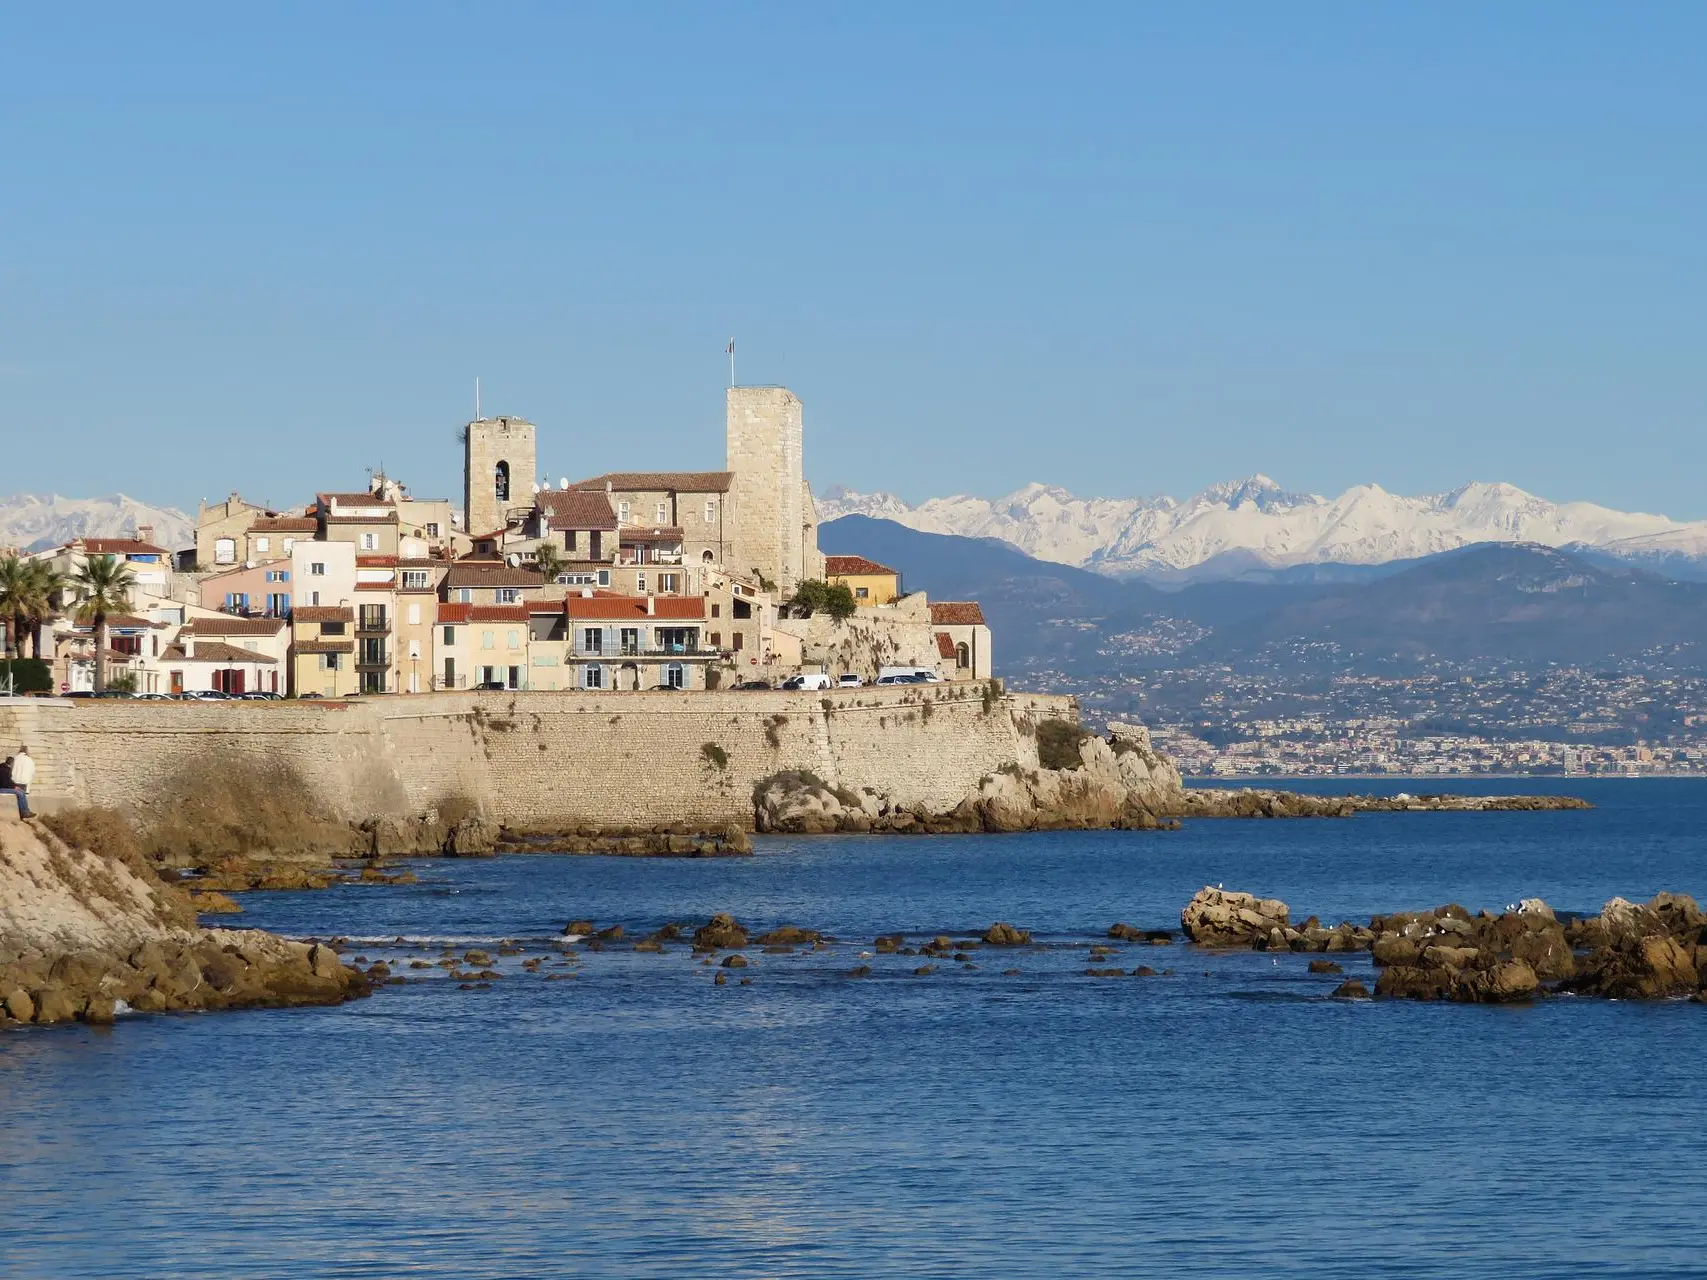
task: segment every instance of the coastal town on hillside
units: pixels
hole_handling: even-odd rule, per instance
[[[153,698],[330,698],[456,690],[680,691],[982,680],[991,675],[991,634],[976,601],[937,601],[904,589],[898,571],[860,556],[826,556],[819,550],[813,498],[804,477],[802,402],[786,388],[731,386],[726,397],[727,469],[718,472],[636,471],[553,481],[539,471],[537,427],[518,417],[479,417],[462,428],[463,501],[418,498],[389,474],[374,474],[361,492],[325,491],[295,509],[272,509],[232,495],[198,509],[193,547],[158,546],[149,526],[123,538],[79,538],[44,550],[0,555],[18,582],[0,582],[9,656],[27,654],[45,667],[45,692]]]

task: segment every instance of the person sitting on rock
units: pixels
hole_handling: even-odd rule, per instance
[[[25,818],[33,817],[28,800],[28,788],[34,777],[35,765],[26,747],[20,746],[18,754],[7,761],[10,767],[7,787],[17,798],[20,817]]]

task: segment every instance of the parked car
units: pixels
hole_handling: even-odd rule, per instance
[[[322,699],[324,695],[315,691],[305,691],[296,696],[300,699]]]
[[[779,687],[784,690],[826,690],[832,687],[831,678],[825,673],[801,673],[784,680]]]
[[[159,701],[170,700],[169,695],[157,692],[144,692],[132,695],[133,699],[140,700]]]
[[[884,683],[883,676],[915,676],[919,679],[912,681],[892,681],[890,682],[937,683],[942,679],[932,668],[917,666],[884,666],[879,669],[879,683]]]
[[[92,697],[108,699],[130,699],[136,696],[131,690],[107,689],[92,694]]]
[[[196,701],[219,701],[232,700],[232,696],[222,692],[210,690],[198,690],[194,691],[186,691],[176,696],[179,700]]]
[[[735,691],[770,690],[772,687],[768,681],[755,679],[736,682],[732,687]]]
[[[837,680],[837,688],[855,688],[862,687],[866,683],[863,677],[855,673],[845,673]]]
[[[473,687],[477,690],[482,691],[504,691],[507,687],[501,680],[491,680],[478,683]]]
[[[882,675],[874,682],[880,686],[905,685],[932,683],[924,677],[915,673]]]

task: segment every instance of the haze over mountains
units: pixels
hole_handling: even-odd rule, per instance
[[[1041,560],[1083,567],[1113,576],[1175,583],[1223,578],[1265,579],[1333,576],[1298,572],[1313,566],[1372,566],[1413,559],[1479,543],[1522,542],[1592,551],[1597,555],[1687,576],[1707,568],[1707,521],[1681,522],[1659,515],[1620,512],[1588,503],[1555,504],[1505,483],[1471,483],[1445,494],[1403,497],[1372,484],[1355,487],[1334,498],[1288,491],[1264,475],[1209,488],[1190,498],[1079,498],[1063,489],[1033,483],[996,500],[962,496],[928,500],[915,506],[887,493],[862,494],[833,487],[817,499],[821,521],[856,515],[886,520],[925,532],[1001,540]]]
[[[175,508],[153,506],[122,494],[82,499],[57,495],[24,493],[0,498],[0,548],[11,547],[32,551],[61,545],[77,537],[117,537],[133,535],[139,527],[152,526],[155,541],[168,549],[187,547],[194,542],[194,519]]]

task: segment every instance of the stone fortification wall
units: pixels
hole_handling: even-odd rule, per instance
[[[0,703],[0,744],[28,743],[39,763],[34,796],[44,809],[68,803],[146,807],[160,802],[171,781],[239,759],[290,765],[324,803],[325,816],[354,819],[416,813],[450,797],[467,796],[500,823],[547,827],[751,823],[753,785],[780,770],[809,770],[834,788],[871,789],[899,804],[933,811],[950,809],[1005,763],[1036,767],[1035,723],[1077,714],[1070,699],[1037,695],[993,695],[987,685],[943,685],[805,693],[436,693],[343,703],[172,703],[27,700]]]

